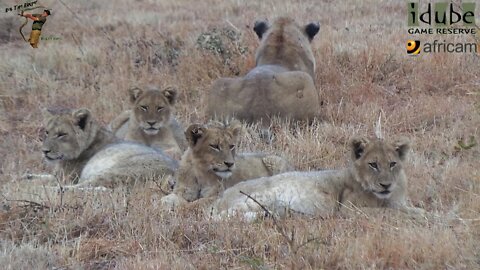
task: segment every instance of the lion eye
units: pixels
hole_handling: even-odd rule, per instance
[[[370,162],[372,163],[368,163],[369,167],[376,171],[378,170],[378,167],[376,162]]]
[[[58,133],[57,136],[57,138],[62,138],[66,136],[68,134],[66,133]]]
[[[148,106],[140,106],[140,108],[141,110],[146,112],[148,110]]]
[[[390,168],[392,168],[396,166],[398,164],[395,162],[391,162],[390,164]]]
[[[159,112],[163,110],[165,108],[163,107],[159,107],[161,106],[157,107],[157,112]]]
[[[229,145],[230,150],[234,150],[235,149],[235,145]]]
[[[45,131],[45,135],[49,135],[49,132],[47,131]]]
[[[218,144],[213,145],[215,144],[213,144],[208,145],[211,146],[209,147],[216,151],[220,151],[220,148]]]

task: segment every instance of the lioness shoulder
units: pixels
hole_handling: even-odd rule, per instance
[[[179,157],[186,148],[186,141],[183,133],[183,129],[174,116],[174,106],[176,102],[177,94],[177,90],[170,86],[162,90],[151,87],[146,90],[136,87],[129,90],[130,101],[132,106],[131,110],[122,113],[110,123],[110,127],[117,137],[123,139],[140,143],[161,149],[170,154]]]
[[[176,174],[176,181],[173,193],[170,197],[174,197],[176,201],[191,202],[202,198],[206,198],[216,196],[225,189],[245,180],[266,176],[270,176],[279,173],[291,170],[291,167],[286,160],[278,156],[261,153],[236,153],[241,129],[241,124],[237,121],[233,121],[229,123],[212,122],[207,125],[193,124],[185,132],[189,147],[182,157],[179,169]]]

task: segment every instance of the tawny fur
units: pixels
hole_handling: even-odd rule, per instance
[[[145,90],[138,88],[130,89],[130,99],[132,106],[131,110],[124,111],[110,123],[110,127],[117,137],[123,139],[136,142],[161,149],[172,156],[179,158],[187,147],[183,129],[174,116],[174,106],[176,102],[177,90],[171,86],[161,90],[154,88],[149,88]]]
[[[194,201],[202,198],[206,198],[216,196],[225,189],[245,180],[252,179],[264,176],[269,176],[287,171],[292,169],[286,160],[278,156],[261,153],[246,153],[236,154],[236,148],[241,127],[238,122],[234,121],[228,124],[216,123],[211,123],[208,125],[192,125],[187,129],[186,136],[189,143],[189,147],[183,156],[178,170],[176,174],[176,181],[173,193],[163,198],[164,202],[171,206]]]
[[[221,217],[239,214],[243,215],[248,219],[253,219],[264,214],[262,208],[256,202],[239,192],[247,193],[274,214],[282,216],[289,212],[320,216],[325,217],[342,210],[366,207],[383,207],[397,209],[415,215],[425,213],[422,209],[412,207],[407,204],[407,180],[403,167],[403,162],[409,147],[405,139],[390,144],[378,139],[369,140],[365,139],[354,139],[351,144],[352,158],[352,164],[348,169],[327,171],[307,172],[291,172],[269,177],[261,178],[238,184],[224,191],[223,195],[213,204],[213,212],[217,217]]]
[[[94,186],[113,187],[119,184],[130,184],[143,178],[161,177],[168,174],[172,175],[177,166],[177,162],[168,157],[160,151],[140,144],[119,141],[113,134],[97,124],[90,112],[86,108],[49,115],[46,120],[46,132],[42,150],[46,160],[56,165],[55,173],[57,177],[66,177],[70,183],[80,186]]]
[[[312,23],[305,26],[299,26],[290,18],[279,18],[270,26],[265,22],[257,22],[254,29],[262,40],[256,54],[256,67],[242,78],[222,78],[215,81],[207,98],[207,114],[211,117],[233,117],[250,122],[260,122],[268,124],[272,116],[297,120],[311,120],[318,118],[320,110],[319,94],[314,84],[315,72],[315,60],[311,48],[310,42],[318,31],[319,27],[318,23]]]

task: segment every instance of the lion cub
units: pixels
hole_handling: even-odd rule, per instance
[[[176,88],[168,87],[163,90],[152,88],[145,90],[138,88],[129,89],[132,109],[122,113],[110,123],[110,127],[117,137],[130,141],[133,141],[164,150],[168,154],[175,157],[180,157],[187,145],[182,128],[173,115],[177,94]]]
[[[119,184],[131,184],[139,178],[153,177],[172,174],[178,166],[176,161],[171,159],[158,150],[139,144],[119,141],[112,133],[97,124],[92,115],[88,109],[79,109],[75,110],[64,110],[50,113],[46,120],[44,140],[42,150],[45,159],[56,166],[55,172],[57,176],[64,176],[78,187],[87,186],[94,186],[113,187]]]
[[[203,125],[193,124],[186,130],[185,134],[189,144],[189,147],[182,157],[179,168],[176,174],[176,181],[173,193],[163,198],[163,202],[171,206],[178,205],[187,202],[191,202],[203,198],[213,197],[217,195],[225,189],[245,180],[252,179],[264,176],[269,176],[287,171],[291,169],[291,167],[286,160],[278,156],[259,153],[246,153],[236,154],[236,147],[238,143],[238,138],[242,128],[238,121],[234,121],[227,123],[212,122],[207,125]]]
[[[321,28],[317,22],[299,26],[293,19],[282,17],[275,20],[271,25],[265,21],[256,21],[254,30],[261,41],[256,53],[256,67],[241,78],[220,78],[213,83],[207,99],[207,114],[213,117],[232,117],[249,122],[259,122],[268,126],[270,119],[275,116],[297,120],[312,120],[319,116],[320,106],[319,94],[314,84],[315,72],[315,59],[311,47],[311,42]]]
[[[348,169],[327,171],[307,172],[293,172],[252,180],[238,184],[224,191],[223,195],[213,204],[213,213],[219,216],[227,216],[242,212],[247,219],[254,219],[262,210],[260,206],[250,198],[240,193],[241,191],[249,195],[275,214],[283,215],[288,211],[312,215],[327,216],[352,206],[355,210],[360,207],[385,207],[397,209],[411,214],[422,214],[424,210],[407,206],[407,179],[403,168],[403,164],[410,145],[404,140],[388,143],[380,139],[352,139],[351,144],[352,164]]]

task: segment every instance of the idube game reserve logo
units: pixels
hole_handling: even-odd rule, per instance
[[[406,50],[408,55],[418,55],[422,53],[478,53],[479,49],[475,38],[478,31],[475,21],[475,11],[476,3],[472,2],[457,4],[449,2],[440,2],[421,4],[417,2],[407,2],[407,17],[408,33],[413,36],[406,42]],[[465,36],[464,42],[452,41],[446,40],[457,40],[460,35]],[[445,38],[438,39],[438,36]],[[420,37],[427,37],[421,40]]]

